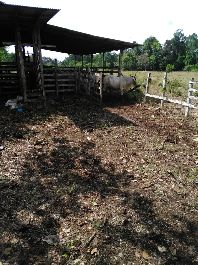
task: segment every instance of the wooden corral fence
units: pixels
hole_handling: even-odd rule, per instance
[[[74,68],[69,68],[63,67],[51,66],[47,67],[45,66],[43,70],[44,74],[44,89],[47,97],[50,94],[58,96],[62,94],[63,93],[76,92],[77,90],[78,71]]]
[[[166,96],[166,89],[168,81],[167,75],[167,71],[164,75],[162,86],[163,86],[163,91],[161,96],[157,95],[150,94],[149,92],[149,88],[151,81],[151,73],[148,74],[146,82],[145,97],[145,101],[147,97],[151,98],[158,99],[161,101],[161,105],[162,107],[164,102],[168,102],[177,104],[181,105],[185,107],[185,116],[187,117],[189,115],[190,109],[197,109],[198,111],[198,107],[197,104],[196,104],[191,101],[198,101],[198,89],[197,84],[198,86],[198,81],[195,81],[193,77],[192,80],[189,81],[188,88],[188,93],[186,101],[179,100],[170,98],[171,97]]]
[[[32,62],[25,62],[26,86],[26,102],[33,102],[42,101],[48,98],[53,98],[68,94],[69,93],[76,93],[80,95],[86,95],[96,99],[102,102],[102,98],[103,94],[102,92],[103,80],[104,75],[108,74],[112,74],[119,75],[119,67],[110,68],[98,67],[87,68],[77,67],[61,67],[56,64],[49,66],[43,66],[43,83],[44,91],[39,87],[36,86],[37,75],[36,74]],[[2,99],[4,95],[8,99],[13,98],[19,95],[23,96],[22,88],[22,84],[20,82],[20,75],[16,63],[0,63],[0,96]]]
[[[0,95],[1,97],[5,97],[8,95],[15,96],[19,94],[20,92],[20,84],[19,80],[17,67],[16,63],[12,63],[4,62],[6,63],[1,62],[0,65]]]

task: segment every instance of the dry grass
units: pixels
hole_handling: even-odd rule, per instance
[[[172,84],[173,90],[174,90],[172,94],[168,91],[167,91],[167,95],[171,96],[172,97],[180,97],[184,99],[187,97],[188,83],[193,77],[197,82],[198,80],[198,73],[196,72],[187,72],[181,71],[183,72],[174,72],[168,73],[168,78],[169,84],[166,90],[171,90],[169,88]],[[162,83],[164,75],[164,72],[156,71],[150,71],[151,73],[152,81],[151,86],[149,92],[154,94],[159,95],[162,93]],[[127,75],[135,75],[139,84],[144,84],[147,77],[149,72],[145,71],[125,71],[124,74]]]

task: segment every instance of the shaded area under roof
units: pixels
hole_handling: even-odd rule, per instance
[[[95,36],[63,28],[55,26],[49,25],[44,26],[41,31],[42,44],[47,44],[52,46],[46,49],[54,51],[67,53],[72,54],[92,54],[100,52],[104,52],[129,48],[133,48],[139,44],[135,43],[131,43],[112,39]]]
[[[138,45],[137,43],[133,43],[110,39],[91,35],[67,29],[47,24],[47,22],[60,10],[54,9],[40,8],[34,7],[30,7],[15,5],[9,5],[0,3],[0,45],[3,46],[3,43],[15,44],[15,27],[17,20],[21,28],[21,38],[23,43],[31,45],[32,43],[32,31],[34,26],[37,21],[39,21],[41,28],[41,36],[42,48],[48,50],[72,54],[92,54],[102,52],[108,52],[108,51],[132,48]]]

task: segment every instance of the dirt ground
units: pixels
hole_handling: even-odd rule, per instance
[[[166,103],[162,110],[158,105],[149,103],[132,105],[99,105],[86,99],[80,99],[73,97],[60,103],[50,104],[46,110],[27,108],[21,113],[5,109],[0,109],[0,244],[0,264],[6,265],[15,264],[40,264],[113,265],[152,264],[181,265],[198,264],[197,241],[198,233],[198,117],[192,116],[186,120],[179,109]]]

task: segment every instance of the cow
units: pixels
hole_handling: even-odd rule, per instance
[[[112,92],[117,93],[119,92],[122,96],[123,94],[135,89],[135,88],[139,87],[136,83],[136,78],[133,76],[120,76],[106,75],[108,76],[104,76],[103,81],[103,91],[106,92]]]

